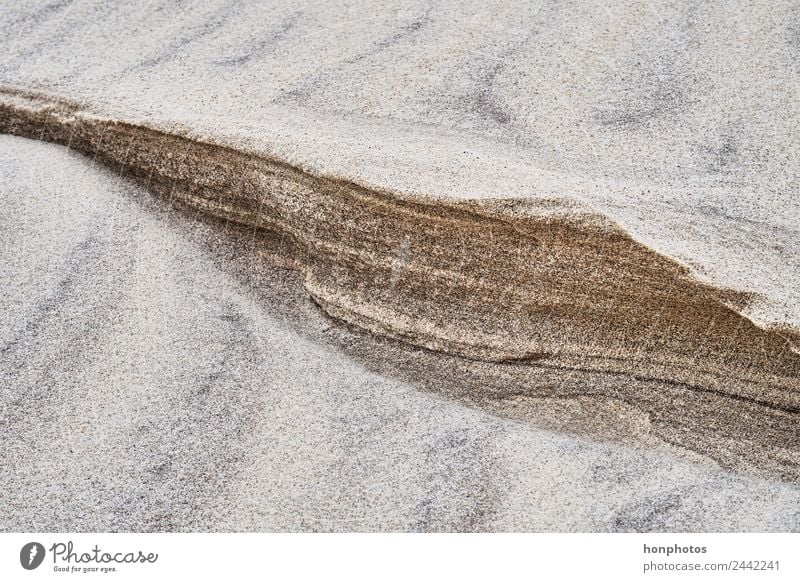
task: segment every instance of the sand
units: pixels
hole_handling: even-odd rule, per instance
[[[567,10],[546,4],[432,6],[410,3],[397,10],[367,10],[357,4],[263,5],[218,1],[190,10],[154,3],[115,7],[94,1],[7,6],[5,51],[0,56],[0,128],[3,132],[62,144],[108,166],[130,188],[159,194],[187,215],[251,241],[225,259],[249,264],[236,272],[247,280],[255,269],[279,269],[315,314],[325,313],[333,332],[310,343],[363,363],[375,373],[442,397],[451,406],[534,429],[664,455],[675,463],[708,463],[735,473],[790,484],[800,480],[800,390],[797,175],[797,13],[788,2],[761,7],[629,4],[606,10],[578,3]],[[19,290],[21,301],[49,280],[40,258]],[[185,336],[176,334],[161,349],[178,363]],[[147,369],[147,350],[138,347],[118,357]],[[49,307],[17,326],[50,325]],[[300,388],[311,382],[301,364],[288,375]],[[172,302],[173,310],[190,309],[197,299],[189,293]],[[267,293],[256,302],[264,310],[286,302]],[[230,333],[243,345],[252,339],[236,320]],[[116,318],[121,298],[110,297],[108,318]],[[193,357],[204,365],[215,357],[202,348]],[[245,383],[255,399],[263,388],[254,378]],[[151,269],[160,278],[173,276],[170,265]],[[574,528],[614,529],[584,520]],[[324,502],[340,508],[335,495],[319,493]],[[207,289],[225,284],[206,272]],[[53,221],[39,227],[47,232],[64,227]],[[551,521],[523,527],[558,529]],[[40,178],[52,190],[61,178]],[[502,520],[487,528],[502,529],[512,522]],[[479,528],[469,522],[444,528]],[[102,294],[114,279],[97,283]],[[147,298],[130,298],[146,310]],[[107,176],[91,189],[104,191]],[[632,484],[623,496],[640,494]]]

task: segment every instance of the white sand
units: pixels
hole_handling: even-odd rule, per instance
[[[797,531],[799,486],[727,473],[708,460],[637,434],[647,417],[630,430],[632,442],[616,445],[543,430],[554,424],[514,421],[510,412],[469,406],[430,379],[396,372],[408,353],[332,324],[308,301],[295,274],[261,264],[257,246],[154,201],[148,192],[64,148],[0,135],[0,530],[314,530]],[[607,215],[644,244],[687,265],[698,278],[757,295],[744,314],[760,324],[800,326],[800,181],[797,174],[800,137],[800,12],[791,2],[657,5],[646,1],[599,7],[596,3],[412,2],[380,7],[368,2],[253,2],[214,0],[189,10],[172,2],[133,2],[0,0],[0,100],[14,87],[72,100],[99,117],[122,120],[283,159],[311,171],[403,195],[438,199],[511,198],[571,200]],[[591,408],[575,425],[595,416],[623,434],[631,419]],[[743,432],[770,431],[742,420]],[[797,454],[794,441],[773,456]]]

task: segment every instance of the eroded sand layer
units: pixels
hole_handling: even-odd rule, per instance
[[[295,271],[270,266],[266,241],[251,230],[194,220],[201,216],[176,211],[129,180],[62,147],[0,135],[0,524],[3,530],[519,530],[593,531],[797,530],[798,486],[726,473],[702,457],[671,447],[660,438],[676,419],[657,412],[649,420],[636,404],[613,403],[599,392],[628,390],[634,380],[460,360],[343,328],[324,316],[307,296]],[[705,426],[689,405],[675,434],[708,435],[720,427]],[[591,435],[611,445],[544,430],[548,427]],[[658,386],[637,385],[642,398],[655,399]],[[763,422],[752,425],[751,439],[766,433]],[[682,397],[680,387],[669,387],[676,402]]]
[[[800,357],[783,333],[762,329],[735,310],[746,304],[747,296],[717,289],[693,280],[686,269],[637,242],[599,214],[570,212],[557,202],[437,202],[397,199],[384,193],[310,174],[288,164],[144,128],[90,117],[73,106],[16,95],[16,103],[0,107],[0,122],[4,131],[56,141],[103,160],[119,171],[128,171],[171,200],[261,232],[265,250],[301,274],[305,289],[329,315],[373,332],[446,354],[567,373],[600,373],[621,378],[622,388],[599,385],[592,391],[626,402],[632,401],[648,415],[662,413],[672,427],[683,425],[689,415],[711,435],[672,436],[679,444],[698,450],[713,450],[715,458],[742,455],[757,468],[766,468],[790,479],[798,478],[798,404],[800,397]],[[491,398],[491,387],[475,384],[476,395]],[[524,386],[517,391],[524,396],[541,396],[535,387]],[[551,395],[562,397],[559,385]]]
[[[619,224],[639,242],[682,263],[705,282],[753,294],[745,313],[763,326],[800,325],[800,203],[797,164],[800,139],[800,12],[793,1],[653,4],[644,0],[599,7],[596,2],[553,3],[545,0],[519,4],[490,0],[436,3],[411,0],[380,7],[371,2],[322,0],[303,3],[214,0],[189,8],[164,0],[118,4],[97,0],[61,2],[26,0],[2,3],[0,83],[76,101],[99,116],[158,129],[284,161],[319,174],[399,194],[448,200],[509,198],[582,201]]]

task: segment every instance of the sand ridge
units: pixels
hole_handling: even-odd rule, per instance
[[[290,164],[83,112],[76,106],[16,93],[0,105],[2,131],[62,143],[130,174],[175,203],[269,234],[270,252],[302,273],[305,289],[326,313],[349,324],[424,348],[479,360],[619,376],[676,385],[700,398],[743,405],[788,430],[790,451],[798,435],[790,426],[800,407],[800,359],[785,334],[760,327],[739,312],[748,305],[749,294],[716,288],[694,279],[685,267],[641,244],[604,216],[570,212],[572,206],[515,200],[432,201],[428,199],[395,198],[391,194],[306,172]]]

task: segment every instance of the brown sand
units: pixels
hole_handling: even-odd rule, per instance
[[[476,365],[442,365],[440,378],[432,365],[422,377],[450,386],[452,394],[513,417],[561,418],[555,427],[593,433],[592,420],[605,415],[635,419],[644,413],[647,425],[661,440],[701,452],[732,468],[771,473],[790,480],[800,479],[800,441],[796,421],[800,405],[800,355],[790,346],[791,331],[761,328],[741,313],[748,303],[749,295],[713,287],[692,277],[687,269],[633,239],[612,221],[586,207],[557,200],[487,200],[439,201],[396,195],[305,171],[288,163],[88,113],[76,105],[32,94],[7,91],[0,102],[0,131],[62,143],[126,171],[175,202],[261,232],[271,254],[300,272],[307,290],[321,308],[336,319],[376,333],[434,351],[476,360]],[[572,393],[563,379],[588,378]]]

